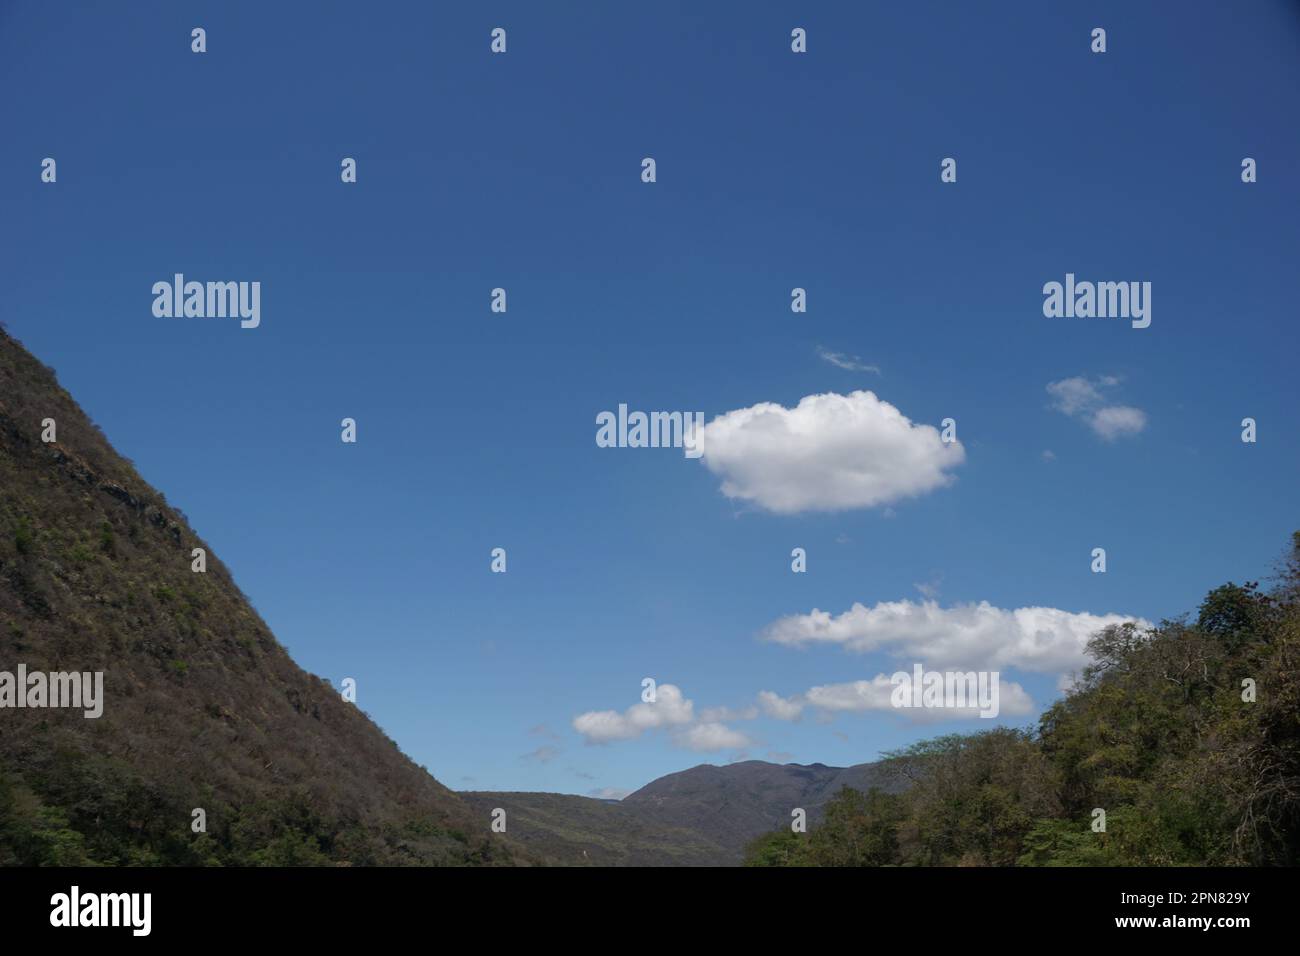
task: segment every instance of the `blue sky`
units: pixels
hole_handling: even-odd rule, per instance
[[[190,517],[300,665],[335,682],[354,676],[360,705],[415,759],[454,789],[631,790],[666,772],[738,756],[848,765],[935,733],[988,726],[979,720],[919,723],[880,710],[787,720],[741,714],[763,689],[786,698],[912,666],[919,645],[887,632],[873,651],[764,641],[765,628],[788,616],[934,598],[940,624],[968,604],[1160,618],[1188,611],[1216,583],[1264,575],[1300,518],[1297,507],[1295,251],[1300,247],[1300,8],[1260,3],[817,4],[768,3],[341,5],[126,3],[62,13],[35,2],[0,3],[0,255],[6,263],[2,320],[46,364],[146,478]],[[783,513],[721,491],[724,475],[673,450],[596,448],[595,414],[618,407],[725,413],[868,389],[920,428],[954,417],[964,455],[944,486],[878,504]],[[260,280],[262,325],[154,317],[150,287],[180,271],[193,280]],[[1152,324],[1044,317],[1042,285],[1070,272],[1083,279],[1152,282]],[[644,676],[678,687],[695,704],[694,722],[600,745],[573,729],[577,715],[635,706]],[[711,706],[733,709],[723,722],[746,745],[693,751],[683,736]],[[1057,673],[1005,664],[1003,678],[1022,684],[1037,714],[1057,693]],[[1141,430],[1106,437],[1089,423],[1109,406],[1140,411]],[[491,548],[507,548],[508,573],[489,573]],[[489,53],[489,31],[508,30],[508,53]],[[958,182],[939,182],[940,159],[957,158]],[[357,158],[358,183],[340,183],[342,157]],[[492,288],[507,288],[508,313],[489,312]],[[808,289],[808,313],[791,313],[791,288]],[[190,53],[192,27],[207,29],[208,53]],[[355,446],[339,441],[341,418],[359,422]],[[1092,548],[1107,548],[1107,574],[1090,573]],[[808,30],[808,54],[790,52],[793,27]],[[791,548],[807,549],[808,573],[790,572]],[[1107,29],[1108,52],[1090,53],[1089,32]],[[1244,416],[1258,420],[1258,443],[1239,440]],[[1259,182],[1240,182],[1245,156],[1258,160]],[[42,158],[57,159],[57,183],[40,182]],[[640,182],[645,156],[657,160],[657,183]]]

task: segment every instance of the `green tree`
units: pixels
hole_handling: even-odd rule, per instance
[[[758,837],[751,841],[746,848],[743,865],[753,867],[794,866],[806,865],[807,836],[794,833],[788,829],[781,829]]]
[[[875,788],[866,793],[845,787],[840,790],[826,806],[823,822],[810,835],[808,853],[810,861],[817,866],[882,866],[897,863],[898,851],[897,827],[902,819],[898,799]]]

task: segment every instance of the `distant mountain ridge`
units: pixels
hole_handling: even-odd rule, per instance
[[[482,814],[498,807],[506,810],[511,839],[551,861],[570,864],[615,865],[738,865],[746,846],[753,838],[791,824],[793,809],[805,809],[810,826],[820,821],[825,804],[845,785],[865,792],[873,787],[895,794],[905,785],[876,762],[845,767],[773,763],[751,760],[721,766],[705,764],[654,780],[617,803],[571,795],[499,792],[469,792],[461,795]]]

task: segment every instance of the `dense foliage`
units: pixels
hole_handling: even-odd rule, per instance
[[[1069,693],[1044,714],[1035,733],[1001,729],[929,740],[888,756],[887,768],[911,784],[899,795],[842,790],[827,810],[825,822],[805,836],[782,830],[756,839],[747,850],[747,865],[1293,865],[1300,861],[1300,535],[1297,531],[1275,588],[1265,592],[1256,582],[1224,585],[1207,594],[1194,620],[1165,621],[1145,633],[1132,624],[1107,628],[1093,637],[1088,648],[1091,661]]]

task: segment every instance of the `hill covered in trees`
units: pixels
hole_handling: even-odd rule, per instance
[[[820,821],[828,801],[844,787],[881,788],[891,792],[906,786],[906,781],[881,773],[880,764],[862,764],[846,768],[823,765],[778,764],[750,759],[721,766],[705,764],[658,778],[617,802],[561,794],[483,792],[461,794],[483,814],[498,806],[508,811],[512,841],[555,863],[582,865],[658,866],[677,865],[737,865],[742,861],[745,846],[751,839],[791,819],[792,807],[804,808],[810,822]]]
[[[0,329],[0,672],[103,672],[103,713],[95,720],[72,708],[0,709],[0,864],[457,864],[508,863],[517,857],[462,800],[409,760],[370,719],[324,680],[306,673],[291,660],[217,558],[177,511],[120,456],[42,364]],[[192,571],[192,549],[206,548],[206,573]],[[204,811],[207,832],[194,832],[195,809]],[[47,420],[53,420],[55,441],[47,442]]]
[[[1145,633],[1131,624],[1107,628],[1089,641],[1090,664],[1072,690],[1042,716],[1036,732],[999,729],[926,741],[889,755],[881,769],[909,786],[896,793],[843,788],[827,806],[824,823],[804,836],[780,829],[752,841],[745,862],[753,866],[1010,865],[1294,865],[1300,861],[1300,536],[1297,531],[1274,588],[1262,591],[1257,582],[1223,585],[1207,595],[1194,617],[1163,622]]]
[[[728,846],[720,844],[709,833],[646,816],[625,802],[574,795],[540,792],[464,792],[459,795],[481,814],[489,814],[498,807],[507,812],[511,840],[551,864],[569,866],[700,866],[737,865],[744,845]]]

